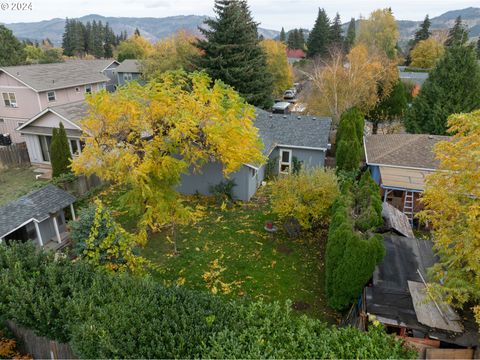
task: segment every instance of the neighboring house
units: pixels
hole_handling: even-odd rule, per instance
[[[308,116],[303,116],[272,114],[257,108],[254,124],[259,129],[259,135],[264,144],[263,154],[268,158],[268,163],[260,166],[253,164],[245,164],[236,172],[228,177],[234,181],[236,185],[233,189],[234,199],[249,201],[266,177],[266,168],[269,167],[272,175],[287,175],[292,173],[294,162],[302,163],[302,169],[310,169],[318,167],[324,167],[326,152],[329,146],[328,141],[331,124],[331,118],[319,118]],[[179,191],[188,194],[200,193],[206,195],[211,194],[209,188],[225,180],[222,173],[222,165],[218,163],[209,163],[203,167],[200,173],[183,176]]]
[[[0,94],[1,98],[0,111],[0,134],[9,133],[13,142],[21,142],[25,141],[21,134],[15,130],[33,117],[47,108],[77,101],[84,99],[86,94],[107,88],[113,91],[116,83],[116,77],[114,70],[119,64],[114,60],[73,60],[60,63],[28,65],[20,66],[0,67]]]
[[[438,299],[434,300],[426,293],[426,287],[424,281],[427,277],[427,271],[437,260],[432,250],[432,241],[420,240],[391,234],[384,236],[384,241],[386,253],[382,262],[377,266],[372,278],[372,283],[364,289],[361,304],[362,309],[360,319],[368,318],[377,320],[385,326],[387,332],[395,334],[406,340],[407,344],[415,346],[419,352],[419,358],[425,359],[472,359],[474,352],[473,348],[478,347],[478,330],[471,312],[467,311],[460,314],[453,310],[450,306]]]
[[[116,69],[118,80],[118,85],[123,85],[128,82],[133,80],[137,80],[137,81],[141,80],[140,64],[138,60],[130,59],[125,59]]]
[[[447,136],[443,136],[420,134],[390,134],[382,135],[378,134],[364,137],[364,147],[366,162],[376,183],[380,185],[382,198],[406,214],[413,225],[413,216],[421,207],[419,199],[425,187],[425,179],[427,175],[435,171],[438,166],[438,161],[434,158],[433,148],[436,143],[451,139]]]
[[[306,58],[306,54],[303,50],[299,49],[287,49],[287,54],[288,62],[291,64],[293,64]]]
[[[51,184],[32,192],[0,207],[0,243],[5,242],[8,244],[14,241],[26,242],[27,241],[34,241],[38,246],[55,250],[64,246],[68,237],[65,215],[65,209],[67,208],[71,219],[75,220],[75,213],[73,204],[76,200],[74,196],[59,188]]]
[[[82,129],[80,126],[79,121],[86,116],[88,105],[83,101],[78,101],[57,106],[51,107],[44,110],[25,123],[17,129],[22,135],[27,145],[30,161],[32,165],[49,169],[51,156],[50,150],[53,128],[58,128],[60,122],[64,125],[66,132],[72,157],[78,155],[84,146],[80,139],[82,134]]]
[[[407,83],[413,83],[412,94],[415,97],[420,92],[421,88],[426,80],[428,79],[429,73],[425,71],[406,71],[406,66],[398,66],[399,74],[399,78],[402,82]]]

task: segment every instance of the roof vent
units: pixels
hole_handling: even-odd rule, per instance
[[[312,120],[315,120],[313,121],[317,120],[316,117],[313,117]]]
[[[286,119],[288,117],[285,115],[283,115],[283,118]]]
[[[300,120],[301,118],[301,116],[298,116],[297,119]]]
[[[429,134],[428,139],[434,139],[434,138],[431,134],[430,136]]]

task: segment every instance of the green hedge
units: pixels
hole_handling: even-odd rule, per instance
[[[0,245],[0,315],[32,329],[39,335],[70,343],[75,353],[83,358],[267,358],[415,358],[415,353],[405,349],[392,337],[375,327],[367,333],[349,328],[341,329],[331,328],[317,320],[291,314],[289,305],[237,302],[227,302],[211,294],[191,291],[181,288],[165,288],[150,278],[114,274],[97,271],[81,261],[73,262],[67,259],[54,259],[54,254],[46,254],[35,249],[33,245]]]

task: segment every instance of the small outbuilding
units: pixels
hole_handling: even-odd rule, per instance
[[[67,243],[68,235],[66,223],[66,213],[71,219],[75,219],[74,203],[77,199],[67,192],[53,185],[50,184],[40,189],[32,192],[0,207],[0,243],[5,242],[9,244],[16,241],[24,242],[33,241],[40,247],[56,250],[62,247]]]

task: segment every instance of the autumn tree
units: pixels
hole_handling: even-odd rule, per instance
[[[116,49],[116,57],[120,62],[126,59],[144,59],[152,53],[153,49],[153,45],[146,39],[141,36],[137,35],[133,35],[133,36],[124,41],[120,42],[120,43]]]
[[[264,159],[261,151],[262,145],[252,121],[255,116],[254,107],[247,104],[232,88],[217,80],[213,83],[205,73],[187,73],[179,71],[166,73],[142,86],[132,81],[114,93],[102,92],[93,93],[87,100],[90,110],[83,123],[85,147],[79,157],[74,160],[73,168],[76,173],[95,174],[125,192],[122,198],[122,204],[132,214],[138,216],[139,243],[143,244],[147,240],[147,230],[155,231],[166,225],[174,228],[176,224],[194,220],[195,210],[184,203],[176,190],[181,180],[181,176],[192,171],[199,171],[203,165],[214,159],[223,165],[223,172],[225,176],[237,170],[245,163],[261,163]]]
[[[436,157],[440,161],[438,170],[427,177],[425,190],[422,200],[425,205],[425,210],[418,215],[430,224],[433,230],[434,249],[439,257],[439,260],[430,271],[435,282],[433,285],[436,292],[449,302],[461,307],[466,304],[472,304],[477,321],[480,325],[480,186],[480,109],[467,114],[458,114],[450,116],[448,120],[448,132],[453,135],[451,141],[439,142],[434,149]]]
[[[248,103],[268,110],[273,105],[272,90],[272,78],[267,69],[267,62],[265,53],[259,43],[258,30],[258,25],[253,18],[246,2],[242,0],[216,0],[214,7],[216,18],[205,20],[206,27],[200,29],[204,39],[197,41],[197,47],[201,50],[202,54],[197,64],[199,68],[203,69],[214,79],[219,79],[231,86],[243,96]]]
[[[324,9],[319,8],[318,14],[314,26],[309,35],[307,43],[307,56],[311,58],[318,56],[322,57],[327,55],[329,50],[330,42],[330,20]]]
[[[443,56],[444,52],[444,46],[435,39],[434,38],[430,38],[420,41],[412,50],[410,55],[411,57],[411,67],[427,68],[429,69],[434,67],[437,61]]]
[[[290,88],[293,82],[293,71],[291,66],[288,62],[286,51],[286,46],[282,43],[278,41],[268,39],[262,41],[261,44],[267,56],[267,68],[273,79],[273,96],[281,96],[284,90]]]
[[[152,51],[145,59],[141,61],[142,72],[143,76],[147,79],[153,78],[162,73],[171,70],[178,70],[182,69],[189,72],[194,70],[194,58],[200,55],[199,51],[195,45],[196,37],[184,31],[181,31],[170,37],[158,41],[153,47]]]
[[[332,116],[334,122],[338,122],[341,114],[346,110],[353,107],[358,107],[363,111],[367,111],[374,107],[379,100],[379,86],[383,88],[383,96],[387,96],[398,79],[396,64],[380,52],[373,49],[368,49],[363,43],[353,47],[348,55],[344,55],[342,51],[333,52],[329,60],[316,62],[312,72],[309,76],[314,86],[315,96],[309,97],[308,106],[323,114]]]
[[[399,34],[396,21],[390,8],[376,10],[371,13],[368,19],[359,21],[359,30],[357,36],[357,43],[362,43],[369,47],[375,47],[378,49],[383,50],[390,59],[395,59],[397,55],[397,51],[396,47],[398,42]]]

